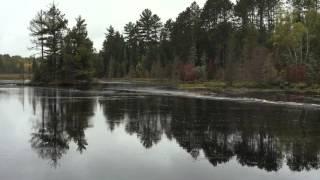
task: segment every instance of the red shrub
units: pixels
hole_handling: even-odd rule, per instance
[[[287,68],[287,80],[290,82],[295,82],[293,83],[300,82],[304,82],[306,79],[306,73],[307,69],[305,65],[301,64],[297,64],[299,65],[291,65],[288,67]]]
[[[180,79],[183,81],[194,81],[198,79],[199,77],[198,73],[195,66],[192,64],[180,64],[179,66],[178,64],[178,69],[180,73]]]

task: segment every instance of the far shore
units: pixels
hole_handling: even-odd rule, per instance
[[[15,74],[0,75],[0,81],[7,82],[14,81],[17,85],[36,86],[58,87],[81,86],[85,86],[90,87],[101,86],[109,84],[135,84],[155,86],[163,86],[169,88],[173,88],[178,90],[182,90],[195,92],[199,92],[206,93],[204,92],[225,93],[223,92],[233,93],[260,92],[271,92],[269,93],[283,92],[305,94],[313,94],[317,95],[320,94],[320,85],[315,85],[309,86],[304,83],[278,84],[280,85],[261,84],[254,82],[233,82],[231,86],[227,83],[222,81],[205,81],[187,82],[164,79],[131,78],[107,79],[94,79],[91,81],[59,81],[48,83],[42,83],[34,82],[30,81],[32,75],[25,75],[24,79],[23,76]]]
[[[22,74],[0,74],[0,80],[30,80],[32,79],[32,75],[30,74],[24,74],[20,73]]]
[[[234,82],[230,85],[223,81],[204,81],[186,82],[174,80],[162,79],[138,78],[124,78],[102,79],[94,79],[91,81],[65,81],[63,82],[59,81],[48,83],[31,82],[32,76],[33,75],[29,74],[21,75],[23,74],[0,74],[0,81],[7,82],[13,81],[19,85],[38,86],[66,86],[102,86],[108,84],[126,84],[133,83],[131,84],[151,85],[157,85],[169,87],[174,88],[180,90],[192,91],[197,92],[213,92],[217,93],[226,92],[234,93],[251,92],[286,92],[290,93],[313,94],[320,94],[320,85],[308,85],[304,83],[288,83],[284,85],[278,84],[280,85],[272,84],[274,85],[266,84],[260,84],[256,82]]]

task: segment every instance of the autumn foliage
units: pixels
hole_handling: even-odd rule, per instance
[[[295,82],[293,83],[302,82],[306,81],[306,75],[307,69],[305,65],[301,64],[296,64],[298,65],[291,65],[287,67],[287,80],[290,82]]]

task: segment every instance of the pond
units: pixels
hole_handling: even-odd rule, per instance
[[[317,98],[298,96],[298,103],[288,103],[265,93],[260,95],[251,95],[255,98],[228,96],[200,95],[152,87],[140,87],[128,84],[112,84],[107,86],[93,89],[61,88],[43,88],[21,87],[2,85],[0,91],[0,179],[9,180],[57,180],[99,180],[103,179],[120,180],[161,180],[165,179],[184,180],[242,180],[258,179],[265,180],[318,180],[320,176],[320,108],[317,104]],[[260,99],[265,96],[273,98]]]

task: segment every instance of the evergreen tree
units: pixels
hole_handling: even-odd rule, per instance
[[[143,11],[137,24],[138,31],[139,45],[141,56],[139,57],[145,56],[144,63],[144,67],[147,71],[151,71],[152,64],[155,63],[159,55],[158,48],[160,38],[160,34],[162,26],[161,20],[160,19],[157,15],[152,13],[151,10],[147,9]]]
[[[87,80],[91,78],[93,74],[92,63],[93,49],[93,45],[92,41],[88,38],[87,25],[84,19],[82,19],[80,15],[76,20],[76,25],[68,33],[65,38],[64,57],[64,64],[63,68],[65,76],[65,78],[74,79],[85,79]]]
[[[47,34],[46,35],[47,38],[45,44],[47,46],[47,50],[45,51],[47,54],[49,69],[49,73],[50,71],[51,75],[50,79],[57,80],[58,78],[58,73],[62,67],[63,61],[62,57],[63,41],[63,36],[67,28],[67,23],[69,22],[65,19],[65,15],[57,8],[55,4],[54,3],[46,13],[45,22],[46,29]]]
[[[52,4],[49,9],[50,10],[44,11],[40,11],[36,17],[31,21],[30,26],[31,35],[37,38],[33,41],[37,46],[41,45],[41,56],[42,58],[46,57],[45,63],[43,60],[42,68],[47,72],[42,78],[43,81],[57,80],[57,74],[63,63],[62,55],[63,41],[63,35],[67,29],[67,25],[68,21],[65,19],[65,15],[57,8],[55,4]]]
[[[128,73],[128,68],[122,68],[127,64],[125,57],[125,41],[122,35],[111,26],[106,30],[108,31],[106,34],[106,39],[103,44],[103,48],[102,52],[104,65],[104,73],[105,77],[111,77],[109,78],[118,77],[122,77]],[[126,72],[124,72],[124,69],[125,69]]]
[[[179,77],[183,80],[195,80],[195,78],[225,80],[231,82],[237,79],[259,82],[261,66],[264,72],[272,72],[270,77],[275,77],[274,68],[277,67],[278,73],[289,74],[292,69],[291,65],[301,66],[313,81],[317,81],[320,55],[320,24],[318,8],[318,0],[288,0],[284,5],[282,0],[207,0],[202,9],[195,1],[182,12],[178,16],[175,20],[169,19],[163,26],[160,17],[147,8],[142,12],[139,19],[136,23],[130,22],[125,25],[123,35],[110,26],[107,31],[103,47],[99,53],[94,53],[93,44],[89,39],[85,21],[80,17],[76,19],[77,23],[71,30],[67,28],[67,21],[64,15],[53,3],[47,11],[40,11],[30,23],[30,29],[34,44],[41,56],[34,65],[34,70],[38,72],[37,79],[41,81],[68,80],[88,80],[93,74],[93,66],[95,71],[95,75],[113,78],[126,76],[163,78]],[[0,60],[0,68],[10,66],[10,69],[14,69],[9,62]]]
[[[174,51],[172,47],[172,36],[171,34],[173,29],[174,23],[170,18],[165,24],[161,31],[160,40],[160,60],[163,67],[172,65],[174,57]]]
[[[231,22],[232,14],[232,10],[233,4],[228,0],[208,0],[205,5],[203,11],[201,15],[202,29],[206,35],[206,42],[202,43],[207,53],[210,57],[216,61],[215,63],[219,64],[224,67],[227,55],[229,38],[232,32],[232,26]]]
[[[126,55],[129,68],[130,69],[135,69],[136,66],[139,59],[139,44],[138,29],[135,23],[129,22],[129,23],[125,25],[124,30],[125,39],[126,43]]]
[[[30,23],[30,25],[29,29],[31,32],[31,36],[35,37],[34,38],[32,42],[35,44],[35,48],[40,48],[41,52],[41,59],[43,62],[44,58],[44,43],[46,39],[45,36],[47,30],[45,27],[45,13],[41,10],[36,16]]]
[[[189,60],[190,54],[193,51],[188,51],[193,47],[191,46],[196,46],[196,48],[198,44],[197,44],[199,28],[200,13],[201,13],[199,6],[194,2],[186,10],[179,14],[173,26],[171,34],[172,44],[174,48],[176,56],[180,57],[179,58],[182,62],[186,62]]]
[[[159,41],[160,29],[162,26],[162,24],[158,15],[152,13],[152,11],[148,9],[145,9],[140,16],[140,18],[138,22],[137,23],[138,33],[140,40],[148,45],[151,43],[154,43]]]

